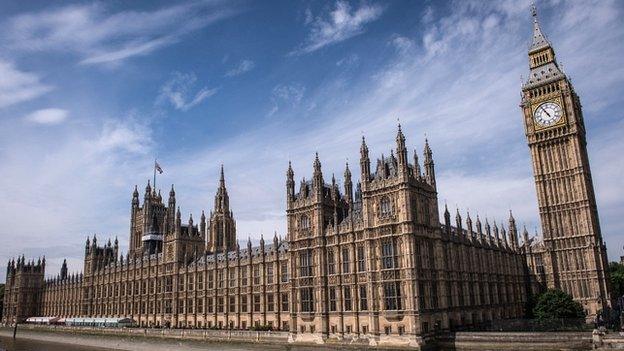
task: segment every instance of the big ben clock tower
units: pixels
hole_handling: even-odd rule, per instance
[[[532,42],[528,52],[530,73],[522,88],[522,104],[526,134],[531,154],[545,249],[543,259],[548,287],[563,290],[582,303],[590,319],[611,305],[607,266],[606,248],[602,238],[586,145],[585,128],[580,100],[568,78],[559,68],[553,48],[542,32],[538,22],[536,8],[532,7],[533,33]]]

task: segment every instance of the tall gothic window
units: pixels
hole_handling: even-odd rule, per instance
[[[301,311],[304,312],[313,312],[314,309],[313,294],[314,293],[313,288],[309,287],[307,288],[303,288],[300,290],[301,296]]]
[[[300,276],[303,277],[307,277],[312,276],[312,254],[311,250],[306,250],[308,251],[301,252],[299,256],[300,262]]]
[[[358,272],[362,272],[366,270],[365,263],[365,255],[364,246],[358,246],[357,251],[357,262]]]
[[[259,266],[258,264],[253,266],[253,284],[255,285],[259,285],[260,283],[260,264]]]
[[[392,214],[392,210],[391,203],[389,197],[385,196],[381,198],[380,207],[381,216],[386,217],[386,216],[390,216]]]
[[[388,239],[382,242],[382,269],[389,269],[398,268],[397,256],[396,255],[397,250],[396,249],[396,245],[395,241],[391,239]]]
[[[335,257],[334,252],[331,248],[328,252],[328,259],[327,257],[328,263],[328,274],[333,275],[331,274],[335,274]]]
[[[349,287],[344,287],[343,293],[344,299],[344,307],[345,311],[351,311],[352,309],[352,301],[351,288]]]
[[[284,311],[289,311],[289,297],[288,293],[282,293],[281,296],[281,310]]]
[[[280,274],[281,276],[281,282],[288,282],[288,263],[286,262],[281,262]]]
[[[401,310],[401,299],[400,282],[388,282],[384,284],[384,302],[385,310]]]
[[[306,215],[302,215],[300,219],[300,229],[302,230],[306,230],[310,229],[310,221],[308,216]]]
[[[336,311],[337,307],[336,302],[336,288],[334,287],[330,287],[329,290],[329,310],[332,311]]]
[[[366,286],[360,286],[359,288],[359,292],[360,310],[364,311],[367,310],[368,310],[367,295],[367,293]]]
[[[349,265],[349,252],[348,248],[343,248],[342,251],[342,273],[348,273],[350,272]]]

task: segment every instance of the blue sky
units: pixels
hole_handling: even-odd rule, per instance
[[[3,2],[0,6],[0,217],[0,257],[48,255],[48,274],[56,274],[62,258],[67,257],[71,270],[80,271],[85,237],[97,233],[99,239],[118,236],[125,252],[128,240],[131,191],[136,183],[142,189],[152,173],[153,158],[157,157],[165,172],[157,181],[166,190],[174,182],[184,218],[211,209],[220,167],[223,162],[240,240],[285,232],[285,171],[290,158],[297,178],[310,177],[314,153],[318,150],[326,180],[334,173],[340,179],[348,159],[357,171],[360,137],[365,134],[373,157],[393,149],[398,118],[410,145],[421,153],[426,134],[431,144],[436,162],[440,203],[498,221],[506,221],[510,207],[519,223],[525,223],[532,233],[539,223],[532,171],[519,108],[521,75],[528,73],[527,48],[532,31],[528,1],[479,1],[307,2],[303,1],[83,2]],[[623,2],[614,1],[538,1],[541,24],[582,100],[587,127],[589,150],[602,227],[611,260],[618,260],[624,240],[619,233],[624,227],[622,191],[624,167],[624,103],[621,98],[624,88],[624,47]]]

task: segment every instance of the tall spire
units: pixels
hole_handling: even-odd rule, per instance
[[[344,189],[347,201],[351,204],[352,202],[353,204],[353,188],[352,177],[351,170],[350,172],[348,161],[345,166],[344,179]]]
[[[533,19],[533,31],[532,42],[531,46],[529,50],[530,52],[538,50],[551,45],[543,33],[539,24],[535,2],[531,6],[531,11]]]
[[[220,171],[220,176],[219,187],[216,194],[215,199],[214,212],[229,212],[229,196],[226,188],[224,174],[224,168],[222,163]]]
[[[425,139],[424,156],[424,164],[425,178],[429,184],[436,188],[435,169],[432,153],[431,149],[428,142],[428,138]]]
[[[294,172],[292,168],[291,162],[289,160],[288,164],[287,175],[287,180],[286,184],[287,190],[287,203],[289,204],[292,199],[293,201],[295,194],[295,187],[294,176]]]
[[[370,179],[370,166],[369,151],[364,136],[362,136],[362,142],[360,150],[360,155],[361,177],[361,183],[366,184]]]
[[[400,172],[402,172],[407,176],[408,168],[407,149],[405,143],[405,137],[402,131],[400,123],[399,122],[398,129],[396,138],[397,152],[397,156],[398,164]]]

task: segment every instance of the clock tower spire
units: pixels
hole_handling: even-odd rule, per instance
[[[545,249],[543,256],[547,287],[563,290],[582,303],[590,318],[595,318],[599,312],[611,307],[606,248],[601,233],[586,144],[586,135],[581,103],[570,81],[559,68],[553,48],[540,27],[536,9],[533,4],[532,8],[533,24],[533,36],[528,52],[530,74],[522,88],[522,107],[526,135],[533,163],[533,168]]]

